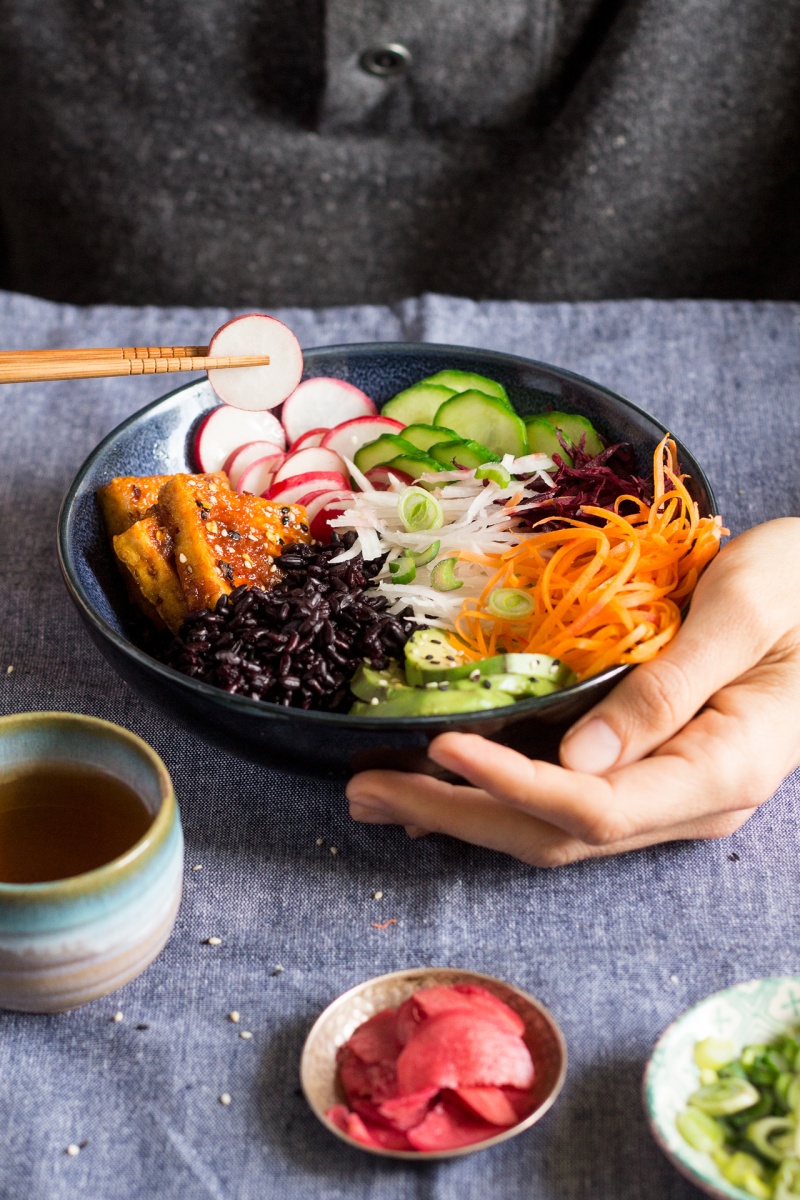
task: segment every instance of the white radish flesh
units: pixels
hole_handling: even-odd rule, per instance
[[[403,424],[390,418],[379,416],[363,416],[344,422],[328,431],[321,443],[322,447],[334,450],[337,454],[353,459],[357,450],[384,434],[401,434]]]
[[[229,478],[232,488],[236,490],[242,475],[247,468],[260,459],[267,457],[272,457],[276,459],[273,470],[277,470],[286,456],[280,447],[269,441],[263,440],[257,440],[239,447],[233,451],[224,464],[223,469]]]
[[[276,474],[275,479],[276,483],[289,477],[310,472],[335,472],[346,476],[346,467],[341,457],[331,450],[327,450],[321,447],[310,447],[296,452],[292,451],[285,459]]]
[[[269,365],[249,367],[237,367],[208,370],[208,377],[214,391],[225,403],[238,409],[260,411],[277,407],[294,391],[302,376],[303,362],[302,351],[293,333],[282,322],[265,314],[252,313],[235,318],[224,325],[213,335],[208,348],[209,356],[269,355]]]
[[[311,472],[286,479],[272,485],[265,498],[272,501],[280,501],[285,504],[298,503],[304,496],[316,491],[326,490],[333,491],[348,491],[348,481],[342,475],[331,472]]]
[[[329,429],[357,417],[377,414],[376,406],[366,394],[350,384],[338,379],[326,377],[318,377],[304,380],[286,400],[281,417],[290,446],[304,434],[313,429],[323,427]]]
[[[282,456],[270,455],[257,460],[249,466],[241,475],[235,489],[240,495],[245,493],[257,496],[263,496],[273,483],[276,469],[280,462]]]
[[[329,431],[323,427],[318,427],[305,432],[292,444],[291,448],[293,452],[299,449],[320,446],[324,437]]]
[[[271,413],[248,411],[223,405],[212,410],[198,427],[193,444],[194,457],[201,472],[208,473],[220,471],[233,451],[252,441],[267,440],[282,449],[285,445],[285,434],[279,422]]]

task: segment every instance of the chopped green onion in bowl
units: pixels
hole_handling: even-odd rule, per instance
[[[534,608],[534,603],[530,595],[524,588],[496,588],[490,593],[488,601],[488,608],[492,615],[505,620],[524,619],[532,613]]]
[[[678,1018],[659,1039],[645,1073],[643,1091],[651,1132],[673,1165],[710,1196],[733,1200],[789,1200],[800,1197],[800,977],[781,977],[750,981],[711,995]]]
[[[442,507],[438,500],[422,487],[407,487],[401,494],[398,501],[398,515],[406,531],[412,533],[439,528],[444,524],[444,517]]]

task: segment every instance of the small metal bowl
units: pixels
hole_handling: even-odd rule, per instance
[[[484,974],[456,969],[429,967],[395,972],[373,978],[355,986],[340,996],[323,1011],[308,1034],[301,1056],[300,1075],[302,1089],[313,1112],[325,1127],[348,1145],[378,1156],[414,1161],[443,1160],[467,1155],[506,1141],[534,1125],[553,1105],[562,1088],[567,1068],[567,1051],[563,1034],[550,1012],[533,996],[497,978]],[[524,1038],[534,1060],[536,1071],[533,1091],[534,1109],[524,1120],[479,1143],[444,1151],[398,1151],[366,1146],[352,1139],[330,1121],[325,1114],[331,1107],[347,1101],[338,1079],[336,1052],[361,1024],[382,1009],[399,1006],[418,989],[437,985],[452,986],[460,983],[477,984],[492,992],[522,1018],[526,1028]]]

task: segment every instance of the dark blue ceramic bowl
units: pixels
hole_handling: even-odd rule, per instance
[[[341,775],[375,765],[410,770],[433,768],[425,752],[429,739],[446,730],[472,731],[539,757],[555,758],[561,733],[605,694],[628,668],[618,667],[561,693],[520,701],[506,709],[453,716],[393,719],[361,717],[290,709],[237,696],[184,676],[154,659],[132,640],[129,605],[109,547],[95,499],[96,490],[115,476],[162,474],[196,469],[190,458],[191,435],[200,417],[219,402],[206,380],[188,384],[137,413],[109,435],[86,460],[68,492],[60,512],[58,538],[60,563],[69,592],[99,650],[133,687],[201,737],[259,761],[318,775]],[[379,404],[416,381],[447,367],[477,372],[502,382],[520,414],[529,415],[555,408],[582,412],[608,440],[626,440],[634,446],[639,473],[649,474],[653,450],[666,431],[658,421],[621,396],[567,371],[506,354],[439,345],[389,343],[339,346],[311,350],[305,353],[305,376],[337,376],[364,390]],[[678,442],[681,467],[691,475],[693,493],[704,515],[716,510],[710,486],[691,454]]]

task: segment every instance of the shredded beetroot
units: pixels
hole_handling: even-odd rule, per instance
[[[359,1026],[337,1053],[340,1082],[348,1103],[335,1106],[326,1114],[338,1128],[363,1145],[388,1149],[447,1150],[485,1140],[524,1119],[532,1111],[533,1060],[524,1038],[525,1024],[512,1009],[487,989],[470,984],[417,990],[399,1009],[384,1009]]]
[[[607,447],[593,458],[579,446],[570,446],[559,436],[562,444],[574,461],[570,467],[560,455],[552,455],[558,469],[553,473],[554,487],[550,488],[537,477],[529,477],[526,482],[528,487],[540,493],[540,498],[522,506],[520,512],[523,521],[530,523],[549,520],[555,528],[561,519],[580,519],[601,525],[600,518],[588,516],[582,511],[584,506],[600,507],[612,510],[619,495],[630,495],[650,505],[653,499],[653,479],[647,480],[634,473],[634,452],[628,443],[618,443]]]

